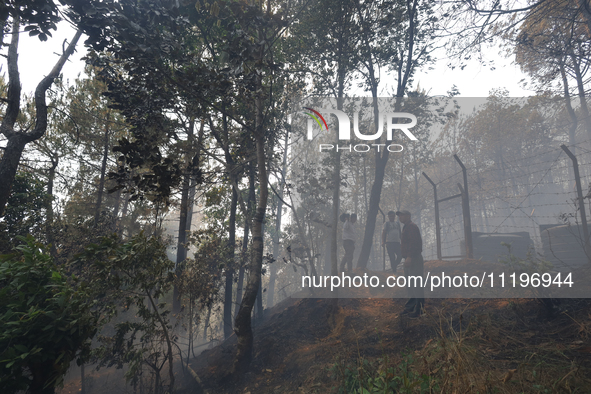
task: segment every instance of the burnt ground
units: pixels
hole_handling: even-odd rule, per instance
[[[404,365],[419,382],[408,392],[591,392],[591,334],[591,299],[571,299],[548,303],[533,299],[426,299],[426,316],[414,320],[400,314],[406,299],[339,299],[336,315],[330,314],[333,301],[326,299],[292,299],[285,300],[266,312],[265,319],[254,328],[254,357],[249,373],[234,380],[228,377],[235,351],[236,341],[234,336],[217,347],[204,352],[190,364],[200,378],[206,393],[317,393],[346,392],[342,382],[351,371],[372,369],[361,366],[388,364],[395,368]],[[425,382],[430,388],[422,390],[420,384]]]
[[[407,384],[405,392],[470,393],[556,393],[591,393],[591,299],[564,299],[554,303],[547,303],[534,299],[426,299],[426,315],[415,320],[401,315],[405,299],[364,298],[339,299],[335,314],[332,300],[288,298],[265,312],[265,319],[255,325],[253,360],[249,372],[237,378],[229,378],[236,347],[236,336],[190,360],[190,365],[202,382],[201,388],[209,394],[232,393],[349,393],[361,377],[379,377],[390,380],[402,377]],[[110,375],[112,384],[99,386],[98,375],[94,381],[92,393],[132,393],[133,389],[123,382],[121,370],[100,370],[99,375]],[[202,392],[191,375],[180,370],[176,373],[178,393],[195,393]],[[79,374],[74,373],[60,393],[77,393],[80,389]],[[432,270],[442,266],[444,262],[429,262],[425,265]],[[455,263],[459,273],[465,270],[461,263]],[[446,262],[446,273],[450,265]]]

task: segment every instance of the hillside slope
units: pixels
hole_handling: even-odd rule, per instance
[[[430,299],[426,303],[427,315],[414,320],[400,315],[405,299],[343,299],[338,301],[338,311],[334,319],[327,319],[332,301],[321,299],[289,299],[271,309],[266,320],[255,329],[254,361],[250,372],[237,381],[226,378],[231,367],[235,344],[234,337],[192,361],[192,367],[202,379],[207,393],[306,393],[351,392],[360,386],[369,387],[376,378],[408,392],[591,392],[591,300],[562,300],[551,308],[539,300],[523,299],[512,300],[496,299],[492,300]]]

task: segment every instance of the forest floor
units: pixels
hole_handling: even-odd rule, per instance
[[[266,311],[265,319],[254,328],[254,356],[250,372],[236,380],[228,379],[235,351],[236,341],[235,335],[215,348],[206,351],[191,361],[191,367],[201,379],[204,391],[211,394],[226,393],[354,393],[358,388],[391,384],[401,392],[484,393],[591,392],[591,299],[564,299],[551,306],[534,299],[426,299],[426,315],[414,320],[401,314],[406,299],[339,299],[337,312],[330,317],[332,301],[328,299],[303,299],[289,298]]]
[[[288,298],[266,311],[264,320],[255,324],[253,361],[249,372],[235,380],[228,377],[236,350],[236,339],[234,335],[218,346],[205,351],[189,362],[202,383],[200,388],[192,376],[179,368],[176,374],[178,394],[267,393],[357,393],[360,387],[396,386],[396,392],[451,393],[591,393],[591,299],[563,299],[551,305],[535,299],[426,299],[426,314],[414,320],[402,314],[405,298],[359,298],[339,299],[335,314],[332,299]],[[123,371],[110,368],[92,372],[89,366],[87,379],[88,394],[134,393],[133,389],[123,380]],[[66,386],[58,391],[63,394],[80,392],[79,370],[74,368],[66,379]],[[443,266],[448,273],[450,262],[426,262],[425,269],[434,272]],[[466,265],[483,264],[474,260],[457,263],[457,272],[465,271]],[[367,392],[395,392],[392,388]]]

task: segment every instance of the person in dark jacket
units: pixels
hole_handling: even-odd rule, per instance
[[[407,287],[409,298],[404,308],[403,315],[407,314],[411,317],[418,317],[422,315],[424,311],[424,291],[422,285],[422,280],[417,280],[418,277],[423,277],[424,273],[424,261],[422,255],[422,240],[419,228],[416,224],[411,221],[411,215],[409,211],[403,210],[395,212],[400,222],[404,224],[401,235],[401,256],[405,259],[404,264],[404,272],[407,279]]]

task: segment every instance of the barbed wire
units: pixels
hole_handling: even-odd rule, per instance
[[[496,233],[498,230],[509,217],[518,209],[522,211],[521,206],[526,199],[531,195],[538,185],[535,185],[531,190],[520,202],[517,207],[515,207],[511,213],[498,225],[495,228],[492,233]],[[552,166],[550,166],[542,176],[539,182],[538,183],[542,181],[547,174],[552,168]],[[531,220],[535,223],[539,225],[539,224],[533,217],[529,216]],[[558,161],[562,155],[562,153],[557,156],[555,161]]]
[[[576,192],[574,185],[576,180],[572,170],[572,162],[560,147],[554,147],[534,154],[503,162],[503,169],[489,161],[491,166],[477,172],[468,168],[469,185],[475,190],[470,194],[470,203],[477,205],[485,204],[482,208],[481,214],[474,216],[473,228],[477,228],[484,232],[497,233],[503,228],[513,232],[527,232],[534,235],[536,244],[540,242],[538,230],[542,223],[561,225],[561,215],[570,211],[575,204]],[[443,254],[449,254],[450,250],[457,250],[460,242],[464,239],[462,214],[457,200],[453,199],[440,203],[439,207],[441,227],[446,229],[441,234],[441,249]],[[571,149],[576,148],[581,182],[587,182],[591,176],[591,159],[588,155],[591,151],[587,146],[591,139],[571,144],[565,144]],[[453,193],[449,180],[460,175],[462,171],[458,170],[436,182],[437,186],[450,186],[438,190],[438,195]],[[506,205],[507,214],[491,213],[491,202],[495,206],[495,201]],[[428,209],[424,226],[432,226],[434,213],[432,209]],[[430,249],[429,253],[434,256],[436,247],[432,233],[427,244]],[[425,192],[432,191],[432,186],[425,181],[421,190]],[[548,213],[547,207],[555,208]]]
[[[546,151],[538,152],[529,156],[513,160],[503,160],[503,165],[504,165],[510,168],[511,164],[519,163],[526,160],[553,152],[557,152],[560,157],[563,151],[560,147],[556,147]],[[551,159],[543,161],[538,161],[528,164],[528,166],[539,166],[546,163],[555,163],[556,159]],[[480,170],[479,175],[482,175],[487,173],[500,170],[497,168],[488,168],[483,170]],[[437,182],[436,184],[438,185],[459,174],[462,171],[460,170],[451,175],[444,179]],[[542,172],[542,170],[532,172],[528,171],[518,176],[520,177],[525,176],[530,176],[537,172]],[[576,147],[584,143],[591,141],[591,139],[569,145],[566,146],[572,147]],[[591,164],[591,162],[579,163],[582,165]],[[584,151],[591,153],[591,151],[581,147]],[[567,161],[564,167],[570,167]],[[524,166],[519,165],[520,168]],[[506,179],[512,179],[511,177]]]

